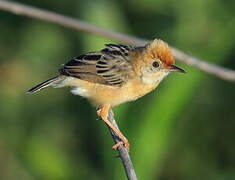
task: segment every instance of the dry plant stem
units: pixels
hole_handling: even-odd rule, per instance
[[[122,145],[117,148],[119,155],[122,161],[128,180],[137,180],[137,177],[131,160],[128,152],[126,148]],[[116,128],[120,131],[116,122],[111,112],[109,112],[108,119]],[[115,143],[116,143],[120,142],[120,139],[118,135],[110,128],[109,129],[111,134],[113,138]]]
[[[6,1],[0,1],[0,9],[4,9],[12,12],[18,14],[26,15],[27,16],[36,18],[47,21],[52,22],[68,27],[72,28],[89,32],[94,34],[98,34],[104,36],[114,39],[117,39],[122,41],[126,41],[128,38],[130,43],[132,38],[130,38],[127,36],[97,27],[93,25],[88,24],[88,23],[70,18],[54,13],[52,13],[48,11],[42,10],[28,6],[17,3]],[[118,147],[118,151],[124,167],[125,169],[126,174],[129,180],[137,180],[137,178],[128,152],[125,147],[121,145],[121,146]],[[108,120],[118,129],[118,127],[112,115],[113,114],[109,112]],[[119,138],[110,128],[110,131],[112,135],[115,142],[119,142]]]
[[[65,16],[52,12],[44,10],[30,6],[19,3],[7,1],[0,0],[0,9],[8,11],[17,14],[39,19],[57,24],[73,29],[80,30],[94,34],[106,37],[112,39],[136,45],[141,45],[145,43],[149,42],[149,40],[142,39],[120,33],[102,28],[88,23],[77,19]],[[204,61],[195,57],[189,55],[171,46],[174,57],[180,61],[190,65],[198,68],[201,70],[214,75],[222,79],[231,81],[235,82],[235,71],[215,65]],[[125,147],[121,145],[118,148],[119,154],[125,169],[126,174],[129,180],[137,180],[137,178],[128,152]],[[108,120],[118,129],[117,123],[109,111]],[[109,128],[113,138],[116,143],[120,141],[119,137]]]
[[[0,0],[0,9],[6,10],[16,14],[23,15],[34,18],[39,19],[57,24],[70,28],[83,31],[102,36],[112,39],[136,45],[144,44],[145,43],[150,41],[148,40],[142,39],[127,35],[113,31],[102,28],[88,23],[77,19],[65,16],[52,12],[44,10],[30,6],[18,3],[7,1]],[[231,81],[235,82],[235,71],[212,64],[198,58],[189,55],[171,46],[174,57],[178,60],[192,66],[198,68],[203,71],[214,75],[222,79]]]

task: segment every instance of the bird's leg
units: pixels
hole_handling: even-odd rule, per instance
[[[105,105],[101,108],[98,110],[97,111],[98,116],[102,116],[101,117],[108,126],[117,134],[122,141],[119,142],[115,144],[112,148],[115,150],[121,145],[124,145],[125,147],[128,151],[129,153],[129,145],[128,141],[122,133],[108,120],[108,115],[110,108],[110,104],[107,104]],[[112,109],[111,111],[112,115],[113,115]]]
[[[114,113],[112,109],[113,108],[110,108],[110,112],[113,117],[114,117],[115,114]]]
[[[97,111],[97,115],[100,116],[102,115],[100,115],[101,113],[102,107],[101,109],[100,107]],[[112,109],[110,109],[111,115],[114,116],[115,115]]]

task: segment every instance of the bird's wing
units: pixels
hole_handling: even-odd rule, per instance
[[[129,59],[129,54],[133,47],[131,46],[112,44],[107,44],[105,49],[98,52],[91,52],[74,58],[65,64],[63,68],[59,70],[61,74],[74,77],[91,82],[96,83],[107,85],[115,86],[119,86],[123,85],[126,81],[126,79],[131,78],[135,73]]]

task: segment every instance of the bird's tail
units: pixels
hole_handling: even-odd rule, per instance
[[[33,87],[26,92],[29,94],[34,93],[41,90],[42,89],[43,89],[49,86],[52,86],[58,83],[62,80],[64,79],[64,78],[60,76],[55,76],[57,77],[54,77],[48,80],[37,85]]]

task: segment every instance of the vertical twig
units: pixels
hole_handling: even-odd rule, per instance
[[[117,150],[118,150],[120,158],[121,158],[128,180],[137,180],[137,177],[131,160],[129,154],[127,150],[124,146],[120,145],[122,146],[119,146]],[[119,130],[118,126],[112,114],[109,112],[108,120]],[[111,134],[113,138],[115,143],[119,142],[120,140],[120,139],[116,133],[110,128],[109,129]]]

